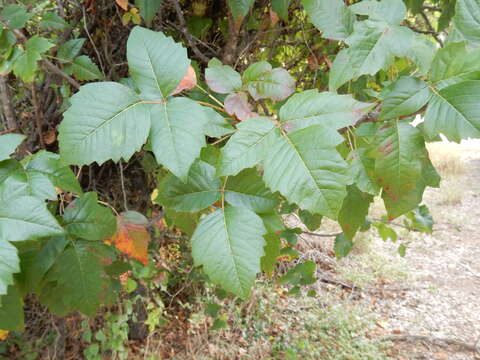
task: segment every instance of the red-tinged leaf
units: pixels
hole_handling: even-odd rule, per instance
[[[246,94],[241,92],[237,92],[239,93],[234,93],[227,96],[224,103],[226,111],[231,115],[235,115],[239,120],[243,121],[253,117],[258,117],[259,115],[253,111],[253,106],[248,102],[248,98]]]
[[[142,215],[132,211],[130,211],[117,216],[118,228],[117,232],[113,237],[111,241],[120,251],[128,256],[141,262],[147,266],[148,260],[148,245],[150,241],[150,235],[148,229],[148,220]]]
[[[128,0],[116,0],[117,5],[121,7],[123,10],[127,11],[128,9]]]
[[[195,70],[190,64],[185,75],[183,79],[182,79],[177,87],[170,95],[175,95],[179,93],[184,90],[189,90],[193,88],[197,85],[197,79],[196,75]]]

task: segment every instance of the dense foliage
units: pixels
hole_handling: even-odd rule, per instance
[[[30,88],[35,122],[32,142],[40,145],[32,155],[24,149],[8,96],[1,97],[7,130],[0,137],[0,329],[14,330],[23,328],[23,299],[32,292],[55,314],[64,315],[76,310],[92,316],[101,305],[111,303],[120,289],[119,277],[138,262],[149,265],[148,251],[157,252],[148,232],[161,218],[190,236],[192,261],[214,282],[240,298],[247,298],[259,272],[271,274],[277,262],[296,258],[295,235],[302,230],[286,228],[280,215],[296,212],[311,232],[321,227],[322,216],[338,221],[343,233],[334,235],[336,256],[348,255],[356,233],[375,225],[382,238],[396,240],[396,234],[387,224],[404,215],[404,225],[412,230],[431,231],[432,220],[421,200],[426,186],[437,187],[440,180],[429,158],[424,142],[436,140],[440,134],[453,141],[480,136],[480,1],[474,0],[440,3],[445,8],[434,30],[421,1],[367,0],[348,5],[340,0],[266,1],[230,0],[221,13],[207,17],[207,9],[218,10],[218,4],[195,0],[186,20],[178,1],[170,2],[180,24],[158,32],[154,21],[163,1],[135,1],[136,8],[122,1],[108,3],[122,13],[123,27],[144,21],[145,25],[132,27],[125,44],[128,73],[109,72],[105,63],[99,68],[92,59],[103,59],[96,46],[87,25],[86,3],[79,5],[87,36],[92,45],[91,55],[80,55],[87,39],[80,37],[73,18],[67,23],[64,15],[76,6],[62,2],[15,2],[1,7],[0,72],[4,85],[9,73]],[[155,183],[151,201],[118,215],[117,206],[130,207],[124,183],[128,164],[137,164],[140,155],[143,173],[148,173]],[[108,197],[99,197],[90,184],[97,168],[105,169],[111,161],[118,164],[124,200],[110,205]],[[38,83],[50,73],[58,77],[54,87],[57,120],[64,113],[58,128],[58,155],[55,130],[47,130],[41,120],[50,111],[38,105]],[[297,287],[314,281],[315,264],[306,261],[293,268],[280,279]],[[369,207],[377,195],[382,198],[387,213],[384,219],[369,219]],[[210,47],[211,36],[224,36],[223,57]],[[174,37],[182,35],[196,61],[190,61],[187,50]],[[242,31],[252,33],[241,52],[239,46]],[[418,29],[416,14],[423,14],[427,30]],[[152,189],[146,186],[138,189],[149,197]],[[415,116],[422,115],[424,121],[412,126]],[[267,19],[272,29],[262,28],[262,19]],[[316,29],[322,37],[305,34]],[[80,81],[101,80],[80,86]],[[20,146],[16,159],[9,157]],[[79,90],[70,97],[72,87]],[[404,243],[398,249],[404,255]]]

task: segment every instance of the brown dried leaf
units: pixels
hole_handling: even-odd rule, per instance
[[[121,7],[123,10],[127,11],[128,9],[128,0],[116,0],[117,5]]]

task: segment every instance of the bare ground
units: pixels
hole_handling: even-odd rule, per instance
[[[385,319],[385,329],[387,333],[422,335],[434,338],[456,339],[472,346],[477,345],[480,337],[480,235],[478,231],[480,227],[480,205],[479,201],[480,191],[480,151],[475,148],[461,148],[461,159],[464,164],[465,174],[455,176],[439,189],[431,189],[426,193],[425,202],[429,207],[436,222],[433,234],[429,236],[419,236],[412,241],[407,255],[404,259],[411,275],[411,290],[379,300],[376,309]],[[480,359],[480,355],[469,351],[461,352],[458,346],[443,347],[413,339],[409,344],[399,344],[399,358],[412,359],[449,359],[453,360]],[[444,191],[457,191],[457,204],[445,203]]]

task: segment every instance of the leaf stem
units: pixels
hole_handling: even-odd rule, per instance
[[[217,110],[222,112],[228,114],[224,109],[220,107],[206,102],[200,101],[197,100],[196,102],[200,104],[205,106],[210,107]]]
[[[221,202],[222,210],[224,210],[225,206],[225,194],[224,196],[226,186],[228,179],[229,176],[226,176],[224,180],[224,182],[221,191]]]
[[[219,105],[223,108],[224,108],[224,104],[213,96],[206,90],[204,88],[197,84],[196,87],[197,87],[209,97]]]

